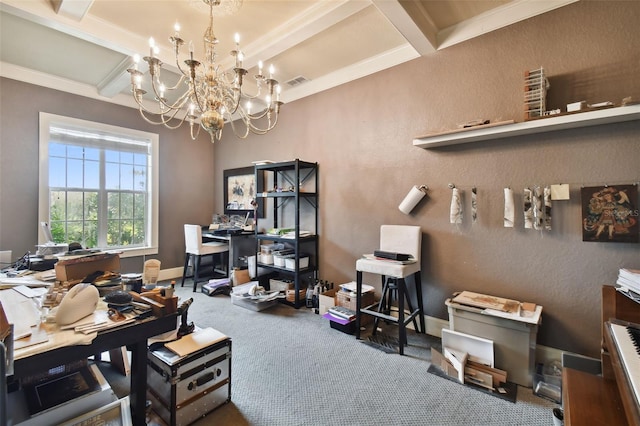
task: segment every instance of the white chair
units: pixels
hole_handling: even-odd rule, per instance
[[[215,261],[216,256],[220,259],[221,263],[225,269],[225,273],[228,274],[226,257],[229,251],[229,245],[222,242],[212,242],[202,243],[202,228],[198,225],[185,224],[184,226],[186,253],[181,286],[184,286],[184,282],[187,277],[187,272],[190,259],[193,267],[193,291],[195,292],[197,287],[197,283],[203,279],[200,274],[201,258],[205,256],[211,256],[213,271],[215,274]]]
[[[404,355],[404,347],[407,343],[406,332],[406,325],[413,321],[417,333],[425,333],[425,327],[421,283],[421,248],[422,234],[420,226],[388,225],[382,225],[380,229],[380,243],[379,250],[384,251],[411,255],[415,261],[411,263],[402,263],[395,261],[363,258],[356,261],[356,270],[357,274],[356,287],[357,294],[356,301],[356,338],[360,339],[360,323],[362,314],[372,315],[375,319],[372,334],[375,334],[379,319],[398,324],[399,334],[399,354]],[[362,276],[363,272],[380,275],[382,279],[382,296],[380,301],[370,306],[362,307],[361,302]],[[414,309],[408,292],[405,279],[412,276],[414,282],[417,301],[417,307]],[[391,315],[392,293],[397,293],[397,317]],[[405,317],[405,297],[409,310],[409,315]],[[420,323],[419,329],[415,320],[417,316]]]

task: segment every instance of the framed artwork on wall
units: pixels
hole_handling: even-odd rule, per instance
[[[638,184],[629,185],[623,185],[591,187],[582,187],[581,192],[583,241],[608,242],[616,242],[639,243],[639,226],[640,212],[638,208]]]
[[[250,212],[250,217],[254,217],[255,213],[259,217],[263,217],[264,213],[264,204],[262,199],[257,198],[256,193],[258,186],[262,187],[264,176],[263,172],[258,174],[258,178],[259,182],[256,182],[256,176],[254,167],[248,167],[223,170],[223,177],[224,211],[226,215],[245,215]]]

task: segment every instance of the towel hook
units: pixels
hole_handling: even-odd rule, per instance
[[[448,186],[450,189],[455,189],[456,187],[454,183],[449,183]]]

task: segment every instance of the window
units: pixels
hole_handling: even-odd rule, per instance
[[[157,254],[158,205],[158,135],[150,133],[44,113],[40,113],[40,177],[39,220],[48,222],[55,243],[79,242],[85,247],[107,250],[123,250],[123,256]],[[40,234],[39,243],[45,243],[44,235]]]

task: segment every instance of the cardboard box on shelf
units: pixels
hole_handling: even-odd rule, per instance
[[[97,271],[109,272],[120,272],[120,261],[119,254],[115,253],[101,253],[97,254],[69,259],[60,259],[55,265],[56,281],[64,282],[83,279],[87,276]]]
[[[285,292],[286,290],[290,290],[294,288],[295,284],[294,280],[286,279],[280,279],[270,278],[269,281],[269,290],[274,291]]]

